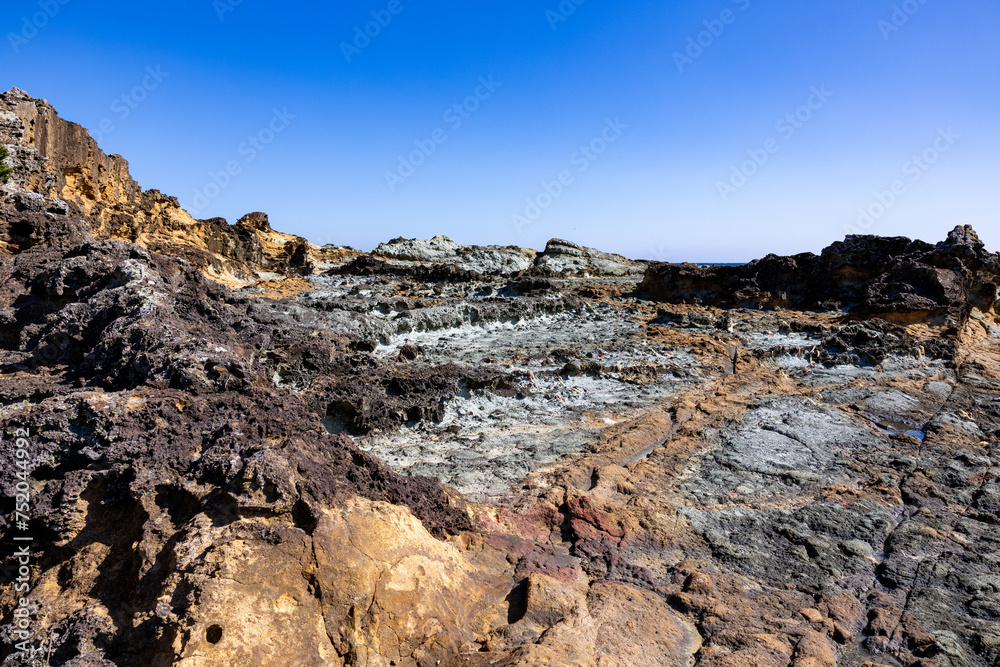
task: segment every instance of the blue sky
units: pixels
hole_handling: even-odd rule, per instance
[[[366,250],[391,237],[444,234],[462,242],[509,244],[540,248],[553,236],[637,257],[674,261],[743,261],[771,252],[816,251],[852,231],[940,240],[955,224],[973,224],[994,251],[1000,248],[1000,115],[1000,4],[994,0],[818,0],[800,3],[754,0],[688,2],[535,0],[478,3],[420,0],[360,0],[316,8],[319,3],[205,0],[164,3],[6,0],[1,10],[0,88],[19,87],[52,103],[63,117],[89,127],[107,152],[125,155],[139,184],[175,195],[197,217],[237,218],[249,211],[268,211],[273,226],[320,243],[342,243]]]

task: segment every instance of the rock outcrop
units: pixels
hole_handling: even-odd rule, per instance
[[[460,244],[445,236],[436,236],[429,240],[397,238],[380,245],[371,252],[376,257],[417,262],[430,262],[456,265],[463,269],[489,275],[507,274],[526,270],[531,266],[537,253],[533,250],[511,246],[477,246]]]
[[[974,307],[988,313],[995,308],[1000,287],[1000,255],[988,252],[973,230],[968,226],[955,228],[946,240],[934,245],[901,237],[851,236],[826,248],[819,256],[809,253],[786,257],[771,255],[743,266],[697,266],[689,264],[655,264],[647,271],[638,291],[646,298],[667,303],[694,303],[722,307],[736,307],[847,310],[859,316],[901,317],[916,320],[966,314]]]
[[[623,256],[604,252],[560,239],[551,239],[544,250],[537,258],[534,265],[538,270],[552,274],[563,274],[597,276],[607,275],[611,276],[640,275],[646,270],[646,263],[629,260]]]
[[[619,276],[643,274],[648,263],[629,260],[622,256],[604,252],[559,239],[551,239],[542,253],[515,246],[477,246],[460,244],[445,236],[436,236],[429,240],[397,238],[379,245],[371,254],[376,257],[402,261],[454,265],[461,269],[483,275],[499,276],[524,273],[534,276]]]
[[[15,171],[7,190],[19,188],[59,201],[75,205],[96,238],[125,240],[164,254],[183,258],[219,282],[235,285],[258,281],[260,272],[307,273],[314,263],[325,261],[327,253],[302,238],[273,231],[262,214],[250,214],[231,226],[224,219],[194,220],[179,204],[178,200],[155,190],[143,190],[130,176],[127,162],[122,156],[105,154],[84,127],[60,118],[52,106],[15,88],[0,95],[0,142],[9,147]]]
[[[693,633],[657,595],[620,584],[589,588],[534,574],[524,613],[519,611],[510,550],[487,543],[474,529],[462,500],[428,478],[400,477],[341,435],[329,435],[301,392],[315,375],[331,378],[366,372],[350,342],[299,307],[235,297],[187,264],[126,242],[94,240],[81,216],[39,214],[50,226],[0,260],[0,352],[4,432],[25,432],[34,488],[30,528],[37,541],[30,597],[34,637],[46,638],[41,648],[55,664],[108,665],[463,664],[473,657],[494,664],[603,664],[628,654],[643,664],[678,664],[689,653]],[[382,376],[396,394],[437,406],[443,397],[463,391],[454,380],[424,397],[386,369]],[[9,585],[0,596],[6,617],[19,605]],[[0,478],[3,492],[13,494],[18,480],[10,468]],[[16,528],[11,515],[3,515],[0,526],[8,537]],[[31,198],[39,212],[54,207],[53,200]],[[4,665],[20,664],[21,654],[6,650]],[[3,440],[2,452],[14,460],[14,440]],[[663,655],[648,662],[650,637]],[[643,610],[639,629],[630,620],[635,607]]]

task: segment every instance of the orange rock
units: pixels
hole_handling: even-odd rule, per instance
[[[824,619],[823,615],[817,610],[813,608],[805,608],[798,611],[804,617],[811,623],[822,623]]]
[[[792,667],[836,667],[837,663],[835,651],[825,636],[815,631],[809,631],[802,638],[796,646]]]
[[[714,587],[711,579],[707,574],[701,573],[696,573],[689,576],[686,581],[684,586],[684,590],[689,592],[706,595],[711,595],[714,591]]]

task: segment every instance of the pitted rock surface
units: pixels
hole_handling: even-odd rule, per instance
[[[26,590],[16,588],[17,468],[0,468],[3,576],[0,580],[0,664],[97,666],[234,665],[706,667],[783,666],[992,667],[1000,663],[1000,321],[997,310],[998,261],[966,227],[941,243],[853,236],[816,256],[768,257],[743,267],[646,266],[560,240],[544,251],[397,239],[368,254],[337,246],[320,248],[276,231],[263,212],[237,222],[191,220],[169,197],[137,188],[120,157],[104,155],[83,129],[59,119],[47,104],[15,89],[0,97],[0,136],[20,170],[0,194],[0,455],[13,462],[20,441],[30,464],[31,577]],[[25,598],[38,660],[15,653],[14,612]]]
[[[748,306],[770,308],[824,309],[845,308],[858,315],[871,316],[932,318],[968,315],[968,308],[975,307],[985,312],[995,308],[1000,282],[1000,255],[987,252],[972,227],[964,226],[953,230],[946,240],[934,245],[901,237],[851,236],[826,248],[819,256],[809,253],[786,257],[771,255],[743,266],[709,266],[654,264],[647,272],[639,291],[649,298],[669,303],[686,302],[725,307]]]

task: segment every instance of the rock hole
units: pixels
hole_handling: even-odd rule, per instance
[[[34,245],[31,239],[34,232],[34,227],[29,223],[25,221],[20,221],[10,224],[8,229],[8,233],[12,240],[18,245],[21,250],[26,250]]]
[[[213,625],[208,627],[206,631],[206,641],[212,644],[216,644],[220,642],[222,637],[223,631],[220,625]]]
[[[528,579],[524,579],[515,586],[507,596],[506,599],[509,605],[508,612],[508,624],[511,625],[519,621],[525,617],[527,610]]]
[[[160,485],[155,488],[156,492],[155,501],[158,507],[165,510],[174,526],[180,526],[186,523],[201,510],[201,503],[195,495],[184,489],[168,485]]]
[[[307,503],[300,499],[296,503],[292,510],[292,515],[295,526],[310,534],[315,530],[318,524],[318,517]]]
[[[357,416],[357,409],[351,404],[345,401],[333,403],[328,406],[326,416],[322,421],[324,426],[328,432],[334,435],[348,433],[357,435],[361,433],[355,433],[356,429],[352,428]]]

